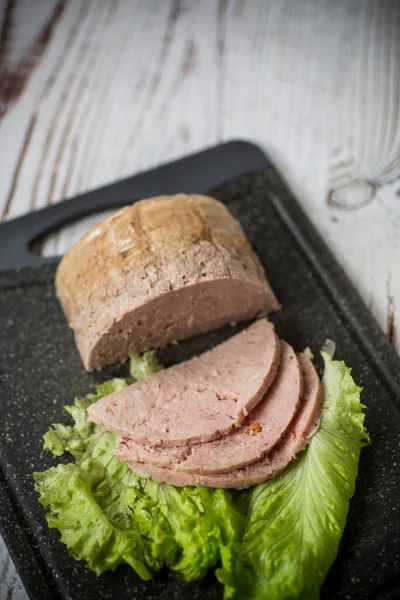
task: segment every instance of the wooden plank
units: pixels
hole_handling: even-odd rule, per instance
[[[6,600],[29,600],[21,581],[16,571],[13,563],[4,544],[3,539],[0,534],[0,598]]]

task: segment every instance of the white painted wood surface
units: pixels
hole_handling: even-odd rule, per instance
[[[242,138],[253,140],[269,152],[300,199],[308,215],[317,226],[397,349],[396,331],[400,321],[400,260],[400,2],[393,0],[201,0],[0,0],[0,216],[8,219],[225,139]],[[0,544],[0,599],[21,600],[27,597],[4,548]],[[43,247],[46,254],[63,252],[98,216],[53,235]]]

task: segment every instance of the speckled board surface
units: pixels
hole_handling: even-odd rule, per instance
[[[308,344],[316,353],[328,336],[337,342],[337,356],[352,365],[355,381],[364,387],[363,399],[367,407],[367,426],[374,444],[362,451],[359,476],[339,556],[324,585],[322,597],[328,599],[400,598],[400,361],[364,306],[272,167],[268,166],[260,171],[240,177],[215,190],[214,195],[229,204],[231,210],[239,219],[264,264],[270,281],[285,309],[273,317],[279,334],[300,350]],[[54,264],[0,274],[0,521],[2,532],[29,594],[33,599],[98,600],[113,598],[134,600],[167,599],[219,599],[223,592],[211,575],[198,584],[183,584],[165,571],[152,582],[141,582],[127,566],[98,577],[70,557],[64,546],[57,541],[58,533],[47,528],[43,509],[37,502],[31,474],[55,464],[57,460],[42,450],[42,436],[50,423],[66,419],[62,407],[73,399],[74,395],[88,392],[93,376],[84,371],[53,290]],[[214,344],[233,332],[230,328],[165,349],[159,354],[166,365],[181,360]],[[109,377],[110,370],[95,377]]]

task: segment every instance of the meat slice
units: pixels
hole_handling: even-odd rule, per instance
[[[121,209],[104,219],[77,242],[62,259],[56,273],[56,291],[69,324],[74,331],[77,346],[86,369],[91,370],[125,359],[129,350],[140,352],[215,329],[225,324],[255,317],[279,309],[279,305],[265,277],[264,270],[238,222],[223,203],[207,196],[178,194],[146,199]]]
[[[245,419],[241,427],[233,430],[226,436],[209,442],[176,447],[154,447],[137,443],[127,438],[120,440],[115,449],[115,454],[122,460],[152,464],[191,473],[208,473],[227,472],[254,462],[267,453],[279,442],[297,411],[302,393],[302,375],[298,359],[292,347],[281,340],[281,355],[278,373],[264,397]]]
[[[169,368],[99,400],[88,408],[89,419],[105,427],[118,435],[128,437],[137,442],[158,445],[182,445],[192,442],[205,442],[227,434],[232,428],[241,424],[246,416],[261,400],[274,378],[278,368],[280,351],[279,342],[272,324],[262,319],[213,349],[188,361]]]
[[[306,445],[319,426],[321,399],[321,385],[317,374],[308,354],[304,353],[299,357],[303,375],[304,390],[301,405],[285,436],[277,447],[268,455],[258,461],[247,466],[230,472],[211,475],[188,473],[139,462],[132,462],[128,463],[131,469],[140,476],[149,477],[159,482],[163,482],[178,486],[199,486],[219,488],[230,488],[243,489],[263,482],[274,477],[284,470],[293,459]]]

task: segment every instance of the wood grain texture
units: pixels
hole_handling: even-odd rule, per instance
[[[400,272],[398,268],[400,237],[400,3],[395,0],[336,0],[214,0],[151,0],[34,0],[0,0],[0,215],[7,219],[225,139],[237,137],[254,140],[267,150],[297,194],[306,211],[347,272],[395,346],[400,350]],[[43,247],[46,254],[63,252],[100,216],[94,216],[49,238]],[[7,577],[0,590],[2,598],[16,575],[6,566]],[[9,564],[3,549],[0,568]],[[15,598],[24,598],[22,592],[13,592]]]
[[[0,596],[1,600],[27,600],[28,598],[19,576],[5,546],[3,539],[0,534]]]

